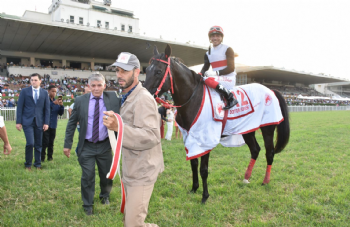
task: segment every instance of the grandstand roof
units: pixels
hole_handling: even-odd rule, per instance
[[[42,22],[34,21],[24,18],[0,13],[0,50],[17,51],[69,56],[81,56],[94,58],[115,59],[118,53],[125,51],[131,52],[137,56],[141,62],[148,62],[153,53],[153,45],[156,45],[161,53],[165,48],[166,44],[171,44],[173,55],[180,56],[184,61],[186,65],[191,66],[203,63],[203,56],[206,51],[206,47],[192,44],[183,43],[148,37],[126,32],[102,29],[61,22],[50,22],[52,21]]]
[[[337,78],[321,74],[314,74],[300,71],[283,69],[284,68],[279,68],[271,66],[259,66],[255,67],[249,66],[237,66],[237,73],[240,74],[246,73],[248,78],[252,78],[256,81],[264,80],[277,81],[281,81],[286,84],[289,83],[293,84],[294,83],[302,83],[306,85],[323,83],[343,82],[347,80],[342,78]]]
[[[203,57],[207,47],[192,44],[182,43],[166,40],[143,36],[138,34],[97,28],[61,22],[41,21],[33,21],[27,18],[19,17],[0,13],[0,50],[13,51],[19,51],[42,54],[65,56],[74,56],[90,58],[115,59],[117,54],[123,51],[127,51],[136,55],[143,63],[148,62],[153,53],[153,45],[157,45],[159,51],[163,52],[167,43],[172,46],[172,55],[180,57],[188,67],[203,63]],[[246,73],[248,78],[252,78],[255,81],[269,80],[270,81],[281,81],[286,84],[291,83],[302,83],[306,85],[324,83],[342,82],[347,80],[320,74],[315,74],[267,66],[258,67],[240,65],[236,64],[237,73]]]

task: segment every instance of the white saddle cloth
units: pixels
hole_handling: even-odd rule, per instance
[[[273,91],[259,84],[251,84],[236,87],[231,90],[234,94],[239,103],[228,111],[227,121],[222,134],[222,129],[224,114],[223,108],[224,104],[221,100],[219,95],[212,89],[205,86],[201,107],[189,131],[185,130],[180,125],[179,128],[183,135],[183,139],[186,151],[186,159],[188,160],[200,157],[209,152],[220,143],[226,147],[237,147],[245,144],[242,134],[245,134],[254,131],[263,126],[272,125],[276,125],[283,121],[283,117],[279,106],[279,102]],[[228,136],[221,139],[221,135],[226,135]]]

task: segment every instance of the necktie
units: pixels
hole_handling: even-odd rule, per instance
[[[36,105],[38,97],[37,91],[38,90],[34,89],[35,94],[34,97],[34,101]]]
[[[92,138],[92,142],[95,143],[99,141],[99,114],[100,116],[99,109],[99,97],[94,97],[95,101],[96,99],[94,114],[93,125]]]

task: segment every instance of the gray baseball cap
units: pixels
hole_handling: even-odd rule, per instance
[[[127,71],[130,71],[134,69],[135,68],[140,68],[140,63],[137,57],[133,54],[126,52],[122,52],[118,55],[118,59],[116,60],[117,61],[110,66],[115,67],[119,67]]]

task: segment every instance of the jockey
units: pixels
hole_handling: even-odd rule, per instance
[[[238,103],[231,92],[221,84],[215,80],[214,76],[224,76],[230,78],[232,86],[235,86],[236,76],[234,58],[234,52],[232,48],[222,43],[224,35],[223,29],[219,26],[214,26],[209,29],[208,36],[210,41],[213,45],[213,49],[209,48],[204,57],[204,65],[200,73],[200,74],[205,76],[203,78],[206,85],[214,89],[222,96],[226,99],[227,105],[222,109],[230,109]],[[208,71],[211,64],[213,71]]]

